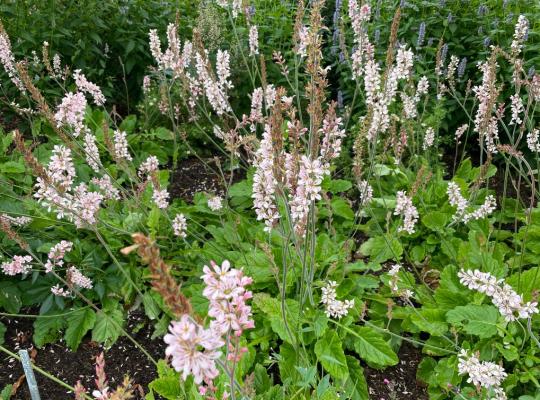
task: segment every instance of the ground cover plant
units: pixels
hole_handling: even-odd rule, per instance
[[[24,123],[3,131],[0,143],[0,350],[5,372],[0,372],[1,396],[6,399],[30,398],[19,371],[17,349],[30,348],[43,398],[106,399],[540,399],[539,285],[540,174],[539,170],[540,132],[536,119],[540,80],[536,70],[538,6],[509,2],[377,2],[313,0],[309,2],[220,0],[198,4],[197,24],[183,25],[179,15],[164,26],[137,26],[149,34],[143,51],[152,56],[140,88],[144,96],[131,115],[122,114],[86,71],[54,57],[49,43],[41,43],[40,55],[14,53],[15,38],[0,24],[0,53],[5,101]],[[492,14],[504,19],[487,40],[471,40],[466,32]],[[91,367],[68,373],[47,355],[56,351]],[[413,15],[416,10],[428,10],[431,19],[424,23]],[[447,25],[436,25],[443,15]]]

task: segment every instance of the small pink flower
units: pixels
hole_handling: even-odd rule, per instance
[[[1,267],[3,271],[6,275],[13,276],[19,274],[25,274],[31,271],[32,267],[29,263],[32,261],[32,257],[27,255],[28,256],[21,256],[15,255],[11,262],[6,262],[2,263]]]
[[[206,329],[192,321],[188,315],[183,315],[180,321],[176,321],[172,322],[169,328],[170,333],[164,336],[164,340],[168,345],[166,349],[166,355],[172,356],[172,365],[175,370],[182,373],[182,379],[186,380],[189,375],[193,375],[195,383],[199,385],[204,381],[212,381],[219,374],[215,362],[222,354],[219,350],[224,344],[223,340],[210,329]]]

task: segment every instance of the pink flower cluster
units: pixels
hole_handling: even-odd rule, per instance
[[[207,203],[209,208],[213,211],[218,211],[222,209],[223,207],[223,199],[219,196],[212,196],[208,199]]]
[[[86,224],[95,224],[96,220],[96,215],[99,210],[104,196],[100,193],[89,191],[86,184],[82,183],[75,187],[73,185],[75,175],[75,171],[71,155],[71,150],[63,146],[54,146],[54,149],[47,170],[47,179],[38,176],[36,186],[37,190],[34,197],[50,211],[56,212],[58,219],[65,218],[74,222],[78,229]]]
[[[508,375],[501,366],[492,362],[481,362],[477,355],[470,355],[468,351],[462,348],[458,356],[458,371],[459,375],[469,374],[468,382],[494,392],[489,397],[490,400],[506,400],[507,397],[501,385],[502,381],[505,380]]]
[[[55,267],[59,267],[63,266],[64,262],[63,260],[66,253],[71,251],[73,246],[73,242],[63,240],[52,247],[48,254],[48,259],[45,265],[45,269],[46,273],[52,272]]]
[[[258,29],[256,25],[252,25],[251,27],[250,25],[249,36],[249,40],[250,56],[255,56],[259,54],[259,44],[258,42],[259,38]]]
[[[159,160],[154,156],[149,156],[139,167],[138,173],[141,178],[146,175],[148,177],[154,172],[158,170],[159,164]]]
[[[91,279],[82,274],[82,272],[74,266],[71,266],[68,270],[68,282],[73,285],[79,287],[79,288],[92,289],[93,285]]]
[[[478,270],[461,270],[458,274],[461,283],[468,288],[485,294],[491,298],[494,305],[498,307],[501,314],[508,321],[514,321],[520,318],[530,318],[539,311],[537,302],[529,302],[525,303],[522,296],[515,292],[511,286],[505,283],[503,279],[499,279],[487,272],[482,272]]]
[[[168,47],[163,54],[161,45],[156,29],[149,32],[151,52],[161,71],[171,70],[173,74],[173,78],[181,80],[185,85],[184,89],[188,92],[189,96],[188,104],[191,109],[195,108],[198,99],[204,93],[213,110],[219,115],[232,111],[228,101],[227,90],[233,87],[230,79],[230,56],[228,51],[218,50],[216,57],[216,67],[215,78],[206,50],[194,51],[192,43],[186,41],[182,47],[174,24],[170,24],[167,29]]]
[[[253,179],[252,195],[255,211],[257,216],[257,220],[263,220],[265,224],[265,231],[270,231],[280,216],[277,208],[275,194],[277,183],[274,174],[274,158],[270,126],[266,125],[260,145],[255,155],[254,165],[256,170],[255,171]]]
[[[324,175],[330,171],[325,170],[319,158],[311,159],[307,156],[303,155],[300,162],[297,185],[295,192],[291,195],[290,208],[291,217],[294,224],[295,232],[300,236],[304,236],[306,232],[306,228],[309,210],[312,204],[317,200],[321,200],[321,186]]]
[[[323,125],[320,131],[323,138],[320,153],[323,160],[325,160],[324,166],[325,170],[329,172],[330,166],[329,161],[337,158],[341,155],[342,139],[346,136],[345,131],[343,128],[343,123],[342,118],[336,116],[335,112],[328,112],[323,120]]]
[[[477,112],[475,116],[474,127],[474,131],[480,135],[480,139],[484,139],[485,144],[488,151],[493,154],[497,153],[496,142],[499,137],[498,132],[498,125],[496,116],[492,116],[492,104],[495,102],[498,95],[498,90],[495,86],[497,64],[491,65],[487,62],[479,63],[479,69],[483,72],[482,84],[474,87],[473,90],[479,103]]]
[[[529,26],[529,22],[524,15],[519,15],[518,20],[516,24],[512,43],[511,44],[511,48],[514,55],[518,55],[521,51],[524,42],[528,32]]]
[[[349,310],[354,307],[354,299],[341,301],[342,300],[337,300],[337,295],[336,290],[337,286],[337,282],[333,281],[329,281],[322,287],[321,302],[325,307],[325,313],[330,319],[330,317],[339,319],[348,314]]]
[[[250,329],[254,327],[254,323],[251,317],[251,307],[245,303],[252,297],[252,293],[246,290],[246,286],[252,283],[252,279],[243,275],[243,271],[231,268],[229,261],[224,261],[220,267],[212,261],[210,267],[204,266],[203,270],[204,274],[202,278],[206,286],[202,293],[210,302],[208,315],[214,318],[211,323],[211,328],[222,335],[233,332],[237,336],[241,336],[243,329]]]
[[[187,236],[187,224],[186,217],[182,214],[177,214],[173,220],[172,224],[174,235],[182,238],[186,238]]]
[[[161,209],[164,209],[168,207],[169,203],[168,198],[169,200],[169,194],[167,190],[165,189],[159,189],[155,187],[154,186],[152,198],[156,206]]]
[[[423,76],[418,83],[416,91],[414,96],[410,96],[404,93],[400,94],[403,102],[403,110],[406,118],[411,119],[416,118],[418,114],[417,109],[417,105],[420,100],[420,96],[427,94],[429,87],[429,83],[427,77]]]
[[[87,105],[86,99],[83,93],[79,92],[73,93],[69,92],[64,97],[56,112],[55,117],[58,126],[67,125],[73,129],[73,136],[78,137],[84,128],[84,116]]]
[[[195,383],[199,385],[204,382],[210,385],[214,378],[218,376],[219,372],[216,366],[216,360],[221,357],[221,351],[218,350],[225,344],[221,336],[216,334],[212,329],[205,329],[200,325],[194,321],[187,315],[183,315],[179,321],[173,321],[168,329],[170,333],[164,336],[165,343],[168,344],[166,351],[166,356],[172,356],[172,367],[177,371],[182,373],[182,377],[185,381],[189,375],[193,375]]]
[[[127,133],[123,131],[114,131],[114,154],[117,160],[121,160],[132,161],[131,155],[129,154],[127,138]]]
[[[540,152],[540,142],[539,138],[540,134],[540,130],[539,129],[535,129],[527,133],[527,143],[528,147],[532,152],[536,152],[536,153]]]
[[[151,183],[153,190],[152,199],[154,203],[158,208],[163,209],[167,208],[169,204],[169,199],[170,195],[166,189],[161,189],[159,186],[159,181],[155,174],[158,170],[159,166],[159,160],[154,156],[150,156],[139,166],[138,173],[139,177],[143,178],[143,180],[146,175],[146,179]]]
[[[87,129],[84,135],[84,147],[85,157],[88,164],[97,174],[99,172],[102,164],[100,159],[99,150],[96,143],[96,137]]]
[[[28,224],[33,221],[31,217],[21,216],[17,217],[13,217],[7,214],[3,213],[4,214],[0,214],[0,219],[4,219],[3,220],[8,222],[10,225],[15,226],[23,226]]]
[[[378,133],[383,133],[388,129],[390,122],[389,107],[395,101],[399,83],[400,81],[408,79],[413,67],[413,59],[414,55],[412,51],[408,50],[404,47],[400,47],[397,51],[395,65],[391,68],[384,87],[381,87],[382,79],[379,64],[373,59],[368,60],[365,67],[364,76],[364,84],[366,95],[366,102],[373,110],[371,122],[367,134],[368,140],[375,140]],[[422,83],[421,91],[425,90],[425,83]],[[413,107],[406,104],[407,108]]]
[[[19,274],[25,274],[31,271],[33,267],[29,264],[32,262],[32,257],[27,255],[28,256],[20,256],[16,255],[10,262],[3,262],[1,267],[5,275],[13,276]]]
[[[412,199],[406,195],[405,191],[398,191],[396,197],[396,205],[394,215],[399,215],[403,216],[403,224],[398,228],[398,232],[405,231],[410,234],[413,234],[415,231],[415,225],[419,217],[418,212],[416,208],[413,204]]]
[[[365,4],[360,7],[358,4],[357,0],[349,0],[349,6],[348,11],[354,34],[354,38],[355,48],[351,56],[352,60],[353,76],[355,79],[359,79],[363,75],[366,62],[373,60],[374,50],[374,46],[370,43],[365,26],[370,19],[371,10],[369,5]]]
[[[92,178],[91,183],[96,185],[98,187],[105,199],[114,200],[120,200],[120,195],[119,190],[113,186],[113,184],[109,175],[104,175],[103,177],[99,178],[96,177]]]
[[[22,82],[18,76],[15,66],[15,59],[11,49],[11,44],[8,36],[3,31],[0,35],[0,62],[3,66],[6,72],[11,80],[20,91],[24,93],[26,92],[25,88]]]
[[[74,75],[75,83],[79,91],[91,95],[96,105],[100,106],[104,105],[106,100],[100,88],[95,84],[87,80],[84,74],[82,74],[80,69],[74,70]]]
[[[205,284],[203,294],[210,302],[208,316],[212,318],[209,328],[205,328],[194,320],[188,315],[183,315],[179,321],[172,322],[169,328],[169,332],[163,339],[167,343],[166,354],[172,357],[172,365],[175,370],[182,373],[182,379],[186,380],[189,375],[193,375],[195,383],[200,386],[200,393],[205,394],[208,388],[214,391],[213,381],[219,374],[217,363],[222,354],[221,348],[228,342],[227,360],[236,363],[247,349],[238,347],[238,338],[242,333],[244,329],[254,328],[254,323],[251,317],[251,307],[245,303],[253,296],[251,292],[246,290],[246,286],[252,283],[252,279],[243,275],[242,271],[232,268],[228,261],[224,261],[220,267],[212,261],[210,268],[204,265],[202,278]]]
[[[462,196],[460,188],[455,182],[449,182],[447,190],[450,205],[451,205],[457,208],[456,212],[453,217],[454,221],[467,223],[472,220],[477,220],[489,216],[496,208],[496,198],[492,195],[488,195],[482,205],[477,209],[468,213],[469,202]]]

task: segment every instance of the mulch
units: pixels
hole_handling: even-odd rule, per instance
[[[427,388],[423,383],[418,381],[416,377],[417,368],[422,359],[422,353],[420,348],[417,348],[408,342],[404,341],[398,353],[399,363],[395,366],[380,370],[368,367],[364,367],[364,372],[368,385],[370,398],[374,400],[428,400]]]
[[[147,393],[148,384],[157,377],[156,368],[130,340],[122,336],[111,348],[105,349],[99,344],[88,339],[83,341],[75,353],[70,351],[63,342],[46,345],[41,349],[34,348],[32,341],[33,323],[33,318],[14,318],[0,317],[0,321],[6,325],[7,329],[4,346],[16,353],[22,349],[27,349],[33,358],[36,365],[73,387],[79,379],[90,394],[95,388],[94,378],[95,368],[95,358],[103,351],[105,355],[105,369],[111,390],[120,384],[127,374],[132,380],[136,394],[135,399],[140,400],[144,399],[143,393]],[[164,357],[165,345],[162,338],[151,339],[153,328],[150,323],[143,314],[137,311],[130,314],[126,324],[126,331],[157,360]],[[0,390],[8,384],[14,385],[17,389],[11,400],[30,400],[30,395],[21,365],[18,361],[0,353]],[[36,372],[36,378],[42,400],[56,400],[73,399],[73,393],[51,380]]]
[[[179,198],[189,203],[193,201],[194,195],[199,192],[211,193],[220,196],[224,196],[226,188],[223,177],[229,182],[231,173],[223,171],[222,177],[216,158],[200,159],[196,157],[192,157],[187,159],[180,161],[178,166],[171,174],[170,184],[168,188],[170,195],[172,199]],[[245,176],[245,171],[237,169],[233,173],[232,183],[240,182]],[[220,161],[221,169],[225,165],[225,161]]]

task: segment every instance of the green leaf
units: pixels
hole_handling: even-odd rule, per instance
[[[135,128],[137,121],[137,117],[134,115],[128,115],[122,122],[119,128],[119,130],[124,131],[129,134],[133,132]]]
[[[46,314],[37,318],[34,322],[33,327],[34,327],[33,340],[36,346],[39,348],[43,347],[45,344],[54,342],[61,336],[61,332],[65,325],[65,320],[63,316],[47,316]]]
[[[496,325],[499,314],[497,308],[491,305],[471,305],[459,306],[447,312],[446,317],[448,322],[458,327],[462,327],[466,333],[475,335],[481,338],[488,338],[495,335],[497,332],[497,327]]]
[[[422,381],[428,384],[431,384],[433,380],[433,372],[436,366],[437,366],[437,362],[433,358],[429,357],[424,357],[418,366],[416,374],[417,378]]]
[[[98,312],[95,324],[92,333],[92,340],[97,342],[104,343],[107,348],[118,339],[122,331],[122,327],[124,319],[122,311],[117,308],[110,310],[102,310]]]
[[[369,327],[351,326],[351,340],[346,343],[352,343],[352,347],[357,354],[367,362],[380,366],[390,366],[398,363],[398,357],[387,342],[382,335],[377,332],[372,328]]]
[[[169,130],[163,127],[158,127],[160,128],[155,129],[154,134],[158,139],[165,140],[169,141],[174,139],[174,133]]]
[[[284,322],[282,313],[281,302],[276,298],[274,298],[265,293],[257,293],[253,299],[253,304],[257,306],[261,311],[265,313],[270,321],[272,329],[283,340],[289,343],[293,343],[295,341],[289,336],[294,335],[294,327],[298,325],[298,319],[299,307],[297,302],[291,299],[286,299],[285,315],[286,313],[287,326]]]
[[[331,204],[332,209],[334,214],[348,220],[353,220],[354,218],[354,213],[348,202],[347,202],[343,199],[339,197],[335,197],[337,198],[332,199]]]
[[[363,255],[370,256],[373,263],[381,263],[393,259],[399,259],[403,251],[402,246],[398,239],[389,235],[384,236],[379,236],[369,239],[360,246],[360,251]]]
[[[271,386],[271,381],[266,368],[260,364],[256,364],[254,370],[254,382],[255,388],[257,393],[263,393],[269,390]]]
[[[445,318],[445,312],[444,310],[428,308],[424,308],[418,313],[412,314],[410,318],[412,323],[418,328],[422,331],[426,332],[434,336],[442,336],[448,331],[448,327]]]
[[[153,231],[151,232],[157,232],[159,228],[160,224],[159,222],[161,215],[161,211],[158,207],[153,207],[148,216],[147,223],[148,227]]]
[[[509,345],[503,345],[505,344],[499,342],[495,344],[495,346],[507,361],[514,361],[518,359],[519,357],[519,350],[513,345],[507,344]]]
[[[154,293],[149,291],[145,293],[144,294],[142,298],[145,314],[152,320],[157,319],[161,313],[161,309],[157,303],[154,299],[152,293]]]
[[[300,377],[295,367],[297,363],[299,355],[291,345],[287,343],[283,343],[279,348],[278,363],[280,377],[282,382],[294,382],[301,378]]]
[[[1,322],[0,323],[0,344],[3,344],[5,341],[4,337],[7,330],[6,326]]]
[[[169,400],[173,400],[184,399],[182,392],[179,376],[167,376],[160,378],[156,379],[149,384],[149,388],[153,390],[161,396]]]
[[[91,309],[80,309],[67,316],[67,328],[64,336],[66,343],[72,351],[75,351],[88,331],[94,327],[96,320],[96,313]]]
[[[243,181],[237,183],[231,186],[228,193],[230,197],[251,197],[252,191],[252,187],[247,180],[243,180]]]
[[[335,194],[348,191],[352,188],[352,183],[349,181],[340,179],[338,180],[332,180],[329,185],[329,191]]]
[[[10,399],[12,395],[13,385],[9,384],[10,385],[6,385],[0,393],[0,396],[1,400],[8,400]]]
[[[354,400],[369,400],[368,387],[365,377],[363,368],[360,365],[360,364],[356,358],[347,355],[346,358],[347,363],[349,372],[349,376],[346,381],[344,387],[344,392],[347,399]]]
[[[437,231],[443,231],[448,221],[448,214],[441,212],[437,211],[433,211],[428,213],[422,217],[422,223],[427,227],[432,230]]]
[[[344,352],[343,352],[341,340],[335,331],[327,331],[325,335],[316,342],[314,350],[317,358],[324,368],[330,375],[337,379],[345,379],[348,375],[348,369]]]
[[[506,281],[514,290],[520,294],[523,294],[525,301],[531,301],[533,293],[536,289],[537,291],[540,286],[540,267],[534,267],[524,272],[514,274],[507,278]]]
[[[24,173],[25,171],[25,167],[23,163],[21,163],[13,161],[7,161],[7,162],[0,164],[0,172],[8,174],[9,173]]]
[[[19,313],[20,309],[22,305],[21,292],[12,282],[6,281],[4,282],[0,282],[0,307],[2,307],[9,313],[15,314]]]

